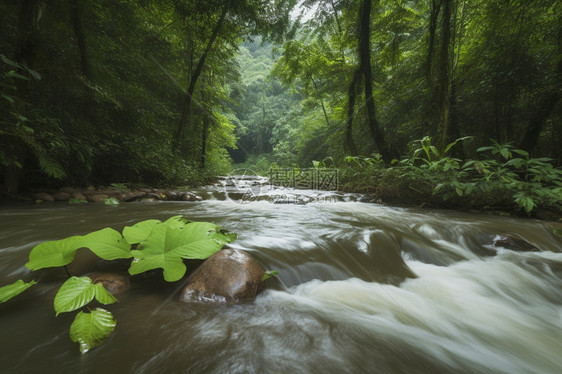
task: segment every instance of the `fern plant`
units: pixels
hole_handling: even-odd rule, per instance
[[[28,154],[32,155],[37,161],[42,172],[55,179],[65,179],[67,175],[63,168],[51,155],[62,149],[68,148],[64,134],[59,124],[58,120],[46,117],[39,113],[31,107],[25,105],[16,94],[15,80],[40,80],[41,76],[35,71],[0,54],[0,59],[4,66],[0,70],[5,72],[0,77],[0,95],[3,100],[0,103],[0,109],[8,114],[0,119],[0,142],[2,146],[0,150],[0,163],[6,170],[23,169],[25,160]],[[18,189],[15,187],[5,186],[9,189]]]

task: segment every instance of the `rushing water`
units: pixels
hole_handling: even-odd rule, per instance
[[[0,306],[0,373],[73,373],[80,372],[139,373],[547,373],[560,373],[562,366],[562,240],[552,230],[560,224],[521,219],[450,212],[395,208],[358,201],[358,196],[299,191],[283,196],[278,190],[262,192],[259,198],[243,201],[228,199],[242,196],[210,189],[199,192],[209,199],[199,202],[124,203],[117,207],[92,204],[78,206],[61,203],[10,206],[0,209],[0,286],[22,278],[42,281],[25,293]],[[266,269],[278,270],[280,285],[261,294],[254,302],[239,305],[183,304],[176,299],[179,285],[146,288],[136,284],[126,293],[119,295],[119,303],[107,307],[115,316],[119,324],[107,343],[81,356],[76,345],[69,340],[68,331],[73,315],[55,317],[52,302],[56,288],[65,278],[64,271],[32,274],[24,267],[30,249],[38,243],[93,231],[108,226],[118,229],[147,218],[163,219],[180,214],[193,220],[209,220],[240,234],[234,246],[251,252]],[[514,233],[542,250],[538,252],[516,252],[490,245],[495,234]],[[87,250],[80,250],[71,272],[87,271]]]

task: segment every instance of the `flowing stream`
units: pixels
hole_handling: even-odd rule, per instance
[[[162,202],[124,203],[117,207],[96,204],[72,205],[61,203],[4,206],[0,210],[0,286],[20,279],[39,279],[40,283],[16,298],[0,305],[0,372],[7,373],[337,373],[560,373],[562,363],[562,238],[555,233],[562,225],[532,220],[444,211],[398,208],[361,202],[361,196],[306,190],[255,189],[251,199],[243,192],[217,186],[198,191],[206,199],[200,202]],[[266,269],[279,271],[278,285],[260,294],[254,302],[236,305],[190,304],[178,302],[177,291],[182,283],[147,287],[134,283],[128,292],[118,295],[119,302],[106,307],[116,317],[118,326],[106,344],[82,356],[67,334],[74,315],[68,312],[55,318],[52,302],[57,288],[66,277],[63,269],[31,273],[24,267],[30,250],[40,242],[83,234],[108,226],[117,229],[150,218],[165,219],[175,215],[212,222],[240,234],[233,247],[249,251]],[[539,248],[540,252],[518,252],[491,245],[496,234],[514,234]],[[69,270],[76,275],[86,270],[90,260],[86,249],[81,249]]]

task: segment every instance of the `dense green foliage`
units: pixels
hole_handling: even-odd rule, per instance
[[[183,259],[206,259],[218,251],[226,244],[234,241],[237,235],[208,222],[192,222],[180,216],[174,216],[163,222],[154,219],[142,221],[124,228],[122,234],[112,228],[106,228],[81,236],[73,236],[60,240],[43,242],[33,248],[29,256],[29,261],[26,265],[29,269],[34,270],[68,265],[73,261],[76,251],[80,248],[87,247],[102,260],[131,259],[129,274],[134,275],[158,268],[162,268],[164,280],[171,282],[181,279],[187,273]],[[67,271],[69,277],[59,289],[54,299],[54,308],[57,316],[61,313],[72,312],[83,308],[94,300],[105,305],[116,303],[117,299],[100,284],[87,277],[70,276]],[[85,353],[106,341],[115,328],[116,322],[110,312],[100,308],[77,313],[70,329],[71,340],[80,344],[80,352]],[[35,281],[26,282],[19,280],[12,284],[0,287],[0,302],[6,302],[34,285]],[[268,272],[269,276],[275,276],[277,272]]]
[[[230,163],[226,147],[235,148],[234,117],[231,109],[233,92],[240,75],[235,67],[235,54],[242,37],[259,34],[276,39],[288,26],[288,14],[295,1],[288,0],[269,5],[267,1],[175,1],[153,2],[142,1],[72,0],[61,2],[37,0],[8,0],[0,4],[0,93],[0,169],[5,191],[16,192],[21,187],[68,184],[76,185],[142,182],[153,185],[201,184],[207,176],[228,172]]]
[[[510,143],[532,155],[552,158],[555,165],[562,164],[562,106],[560,102],[562,87],[562,3],[547,1],[524,2],[444,0],[436,1],[372,1],[369,25],[365,24],[365,1],[306,0],[305,4],[312,9],[312,18],[305,23],[297,37],[285,43],[273,73],[305,98],[297,105],[300,114],[296,123],[285,121],[274,132],[285,136],[273,140],[273,161],[284,160],[285,142],[289,143],[296,162],[302,167],[310,167],[310,161],[332,157],[336,160],[343,160],[345,156],[369,155],[375,152],[380,153],[388,165],[392,158],[408,153],[412,142],[430,135],[440,152],[455,139],[464,136],[474,136],[474,141],[455,146],[454,155],[459,158],[476,157],[478,148],[487,144],[490,137],[501,143]],[[372,93],[376,109],[374,119],[370,113],[370,101],[363,91],[362,83],[368,78],[362,66],[363,38],[369,41]],[[385,152],[393,157],[385,158]]]
[[[303,0],[297,8],[297,0],[182,0],[157,2],[122,0],[73,0],[52,3],[42,0],[7,0],[0,5],[0,123],[0,168],[5,192],[14,193],[22,186],[75,184],[144,183],[154,185],[198,184],[217,174],[229,172],[231,160],[264,171],[272,165],[310,167],[314,161],[325,161],[345,170],[355,163],[345,163],[346,157],[377,155],[393,174],[398,167],[411,169],[411,183],[423,185],[429,169],[436,174],[430,189],[434,197],[455,195],[468,201],[483,201],[475,194],[483,177],[489,195],[515,202],[527,212],[538,206],[557,207],[555,168],[562,164],[562,5],[561,1],[445,0]],[[425,154],[427,163],[412,159],[417,140],[432,138],[432,155]],[[512,157],[484,156],[490,139],[514,149]],[[412,162],[391,165],[392,160],[408,154]],[[473,138],[447,150],[447,145],[468,135]],[[543,176],[534,171],[546,168]],[[413,182],[415,172],[421,180]],[[444,199],[454,205],[453,197]]]
[[[393,162],[392,167],[386,167],[380,158],[347,157],[348,166],[342,176],[343,187],[374,193],[378,198],[388,202],[406,202],[410,204],[423,205],[428,204],[441,207],[480,208],[523,213],[528,214],[537,209],[548,210],[559,215],[562,213],[562,170],[553,166],[549,158],[530,158],[528,152],[514,148],[510,143],[480,147],[477,151],[481,156],[477,159],[462,160],[449,155],[460,140],[448,144],[443,153],[439,152],[428,136],[416,142],[409,155]],[[463,138],[464,142],[472,142],[473,138]]]

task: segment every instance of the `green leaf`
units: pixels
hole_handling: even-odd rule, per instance
[[[63,179],[67,177],[66,173],[63,169],[61,165],[59,164],[53,159],[45,154],[41,153],[36,153],[37,159],[42,171],[47,175],[56,179]]]
[[[70,337],[73,342],[79,343],[81,353],[86,353],[91,349],[101,345],[104,343],[114,330],[116,326],[116,322],[111,313],[101,308],[97,308],[89,313],[80,311],[76,316],[70,328]]]
[[[5,63],[8,65],[13,66],[11,67],[21,68],[21,65],[14,61],[6,57],[5,55],[1,54],[0,55],[0,59]]]
[[[165,221],[164,223],[173,228],[181,228],[191,222],[182,216],[174,216]]]
[[[104,201],[105,205],[116,206],[118,206],[120,203],[121,202],[117,199],[113,197],[109,197],[111,198],[106,198]]]
[[[272,277],[274,277],[278,276],[279,272],[280,271],[266,271],[264,275],[262,276],[261,280],[262,282]]]
[[[205,259],[221,249],[224,244],[230,237],[220,232],[220,228],[212,223],[204,222],[193,222],[181,227],[172,227],[166,222],[155,225],[148,237],[139,244],[138,250],[131,251],[135,258],[129,270],[130,275],[138,274],[153,269],[160,268],[164,270],[164,279],[170,282],[177,281],[185,274],[186,268],[182,259]]]
[[[88,201],[86,200],[74,198],[68,200],[69,204],[81,204],[88,203]]]
[[[14,103],[15,101],[12,97],[4,94],[5,93],[0,93],[1,96],[5,99],[11,103]]]
[[[27,283],[20,279],[15,282],[11,284],[6,286],[0,287],[0,303],[6,302],[16,296],[23,292],[36,283],[35,281],[31,281]]]
[[[135,244],[139,243],[147,238],[156,224],[160,223],[162,221],[153,219],[142,221],[137,223],[132,226],[126,226],[123,230],[123,235],[129,244]]]
[[[82,307],[87,304],[95,298],[102,304],[112,304],[118,300],[100,284],[96,284],[88,277],[71,277],[61,286],[56,295],[54,301],[54,307],[57,317],[60,313],[73,311]]]
[[[15,72],[16,71],[9,71],[7,74],[9,77],[16,78],[23,80],[29,80],[29,78],[24,76],[20,74]]]
[[[499,151],[503,158],[508,159],[511,157],[511,152],[506,148],[501,148]]]
[[[79,248],[83,247],[82,242],[83,236],[73,236],[61,240],[44,242],[34,247],[29,256],[29,261],[25,266],[31,270],[36,270],[44,268],[63,266],[69,264],[74,259],[75,253]]]
[[[109,260],[128,258],[132,257],[130,250],[131,246],[123,236],[116,230],[109,228],[104,228],[104,229],[93,232],[83,237],[82,246],[88,248],[102,259]]]

